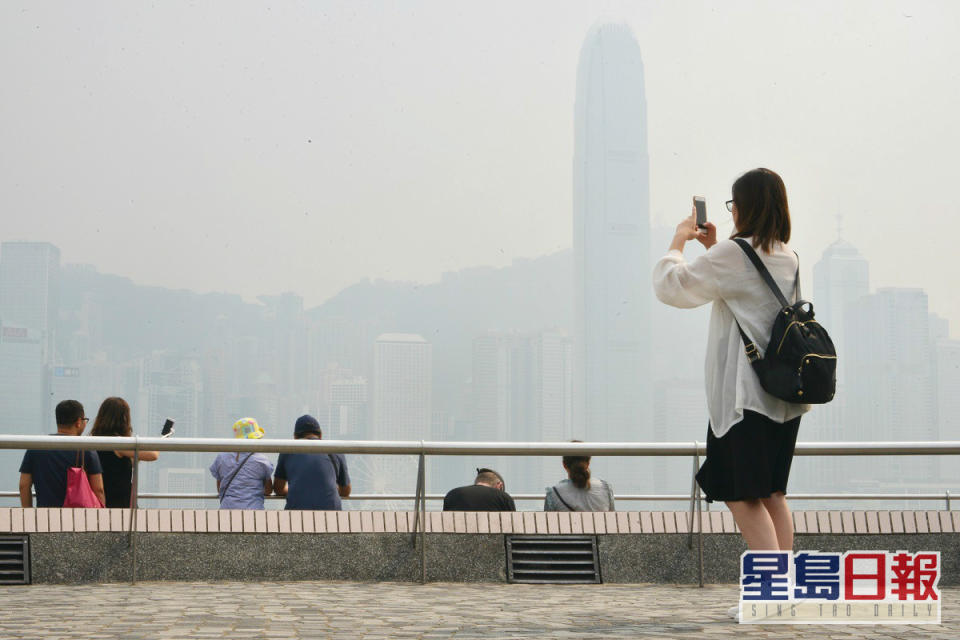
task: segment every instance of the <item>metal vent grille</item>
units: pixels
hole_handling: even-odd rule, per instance
[[[579,584],[601,582],[596,541],[595,536],[506,536],[508,581],[514,583]]]
[[[0,536],[0,584],[30,584],[29,547],[28,536]]]

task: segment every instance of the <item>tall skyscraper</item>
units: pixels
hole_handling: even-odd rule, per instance
[[[803,420],[803,440],[828,441],[851,439],[857,430],[849,421],[850,390],[846,384],[846,373],[852,365],[848,326],[853,322],[853,307],[865,296],[869,295],[869,264],[852,244],[839,237],[823,251],[820,260],[813,265],[813,288],[803,287],[803,297],[813,300],[817,321],[828,330],[838,353],[837,392],[833,401],[825,405],[815,406]],[[794,463],[794,475],[799,489],[825,492],[836,491],[849,475],[845,459],[825,456],[797,458]]]
[[[55,357],[55,329],[57,324],[60,278],[60,250],[50,243],[34,242],[3,242],[0,246],[0,320],[4,325],[32,329],[43,333],[47,360],[51,363]]]
[[[15,434],[45,434],[55,431],[55,417],[52,412],[46,416],[46,392],[49,378],[44,359],[45,350],[42,331],[5,325],[0,328],[0,414],[4,415],[0,429],[0,433]]]
[[[556,442],[571,439],[571,366],[572,346],[570,338],[564,332],[551,330],[532,333],[490,332],[473,339],[472,387],[474,424],[471,431],[473,439],[484,441]],[[538,491],[556,481],[559,468],[556,461],[521,457],[488,457],[482,460],[471,460],[480,466],[493,466],[521,492]]]
[[[55,328],[57,324],[60,271],[60,253],[58,248],[48,243],[20,242],[4,242],[0,247],[0,324],[3,334],[0,340],[0,378],[4,379],[0,393],[0,409],[8,418],[4,421],[14,433],[45,433],[51,431],[54,423],[53,408],[58,400],[51,397],[51,369],[55,356]]]
[[[821,258],[813,267],[813,300],[817,319],[830,333],[838,352],[838,381],[842,386],[847,354],[847,331],[846,326],[850,316],[850,307],[869,292],[869,264],[852,244],[839,237],[835,242],[828,246]]]
[[[607,24],[592,28],[581,50],[576,87],[573,203],[575,270],[574,434],[590,441],[634,441],[651,439],[650,325],[652,296],[649,256],[649,162],[647,148],[647,111],[644,89],[644,70],[640,49],[628,26]]]
[[[863,297],[852,307],[846,335],[849,364],[846,375],[847,417],[841,440],[906,440],[925,441],[938,439],[933,378],[933,356],[929,334],[930,327],[927,294],[920,288],[880,288],[876,293]],[[875,487],[902,487],[932,481],[938,464],[926,458],[892,457],[884,460],[882,468],[866,461],[858,466],[860,479]]]
[[[374,345],[373,382],[373,425],[371,440],[418,440],[431,438],[432,406],[432,345],[419,335],[396,333],[379,335]],[[405,492],[414,490],[416,479],[416,458],[395,456],[369,456],[370,460],[356,467],[362,475],[356,489],[365,492],[391,492],[400,488]]]

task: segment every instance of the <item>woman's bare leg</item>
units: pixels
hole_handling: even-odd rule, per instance
[[[777,531],[769,512],[760,499],[748,499],[744,500],[726,502],[727,506],[731,511],[749,550],[779,550]]]
[[[788,505],[784,494],[780,492],[775,492],[769,497],[760,500],[769,515],[775,529],[777,542],[781,551],[793,551],[793,540],[794,532],[792,515]]]

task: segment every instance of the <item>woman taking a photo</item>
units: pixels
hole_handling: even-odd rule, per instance
[[[708,414],[707,457],[696,478],[708,501],[723,501],[729,507],[749,549],[793,551],[793,521],[785,496],[801,416],[810,406],[783,401],[764,391],[746,356],[737,323],[764,353],[779,303],[747,256],[732,238],[744,238],[751,244],[788,300],[796,295],[797,256],[788,246],[791,228],[785,185],[778,175],[767,169],[754,169],[735,180],[727,207],[732,213],[735,230],[731,238],[717,242],[716,227],[710,223],[698,230],[692,215],[679,223],[668,253],[655,265],[653,277],[656,295],[664,304],[687,309],[712,302],[705,370]],[[685,243],[696,238],[708,251],[689,263],[682,254]]]
[[[106,508],[131,508],[131,488],[133,451],[116,451],[107,449],[98,452],[103,472],[103,481],[106,498]],[[91,432],[92,436],[123,437],[132,436],[130,407],[124,399],[117,397],[109,397],[101,404]],[[137,455],[140,461],[154,461],[158,459],[158,451],[139,451]]]

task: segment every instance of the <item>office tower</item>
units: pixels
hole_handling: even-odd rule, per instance
[[[851,353],[847,336],[848,326],[851,322],[851,307],[869,293],[869,264],[852,244],[839,237],[823,251],[820,260],[813,265],[813,288],[802,287],[803,297],[812,301],[818,322],[828,330],[838,353],[837,390],[834,400],[825,405],[816,406],[802,418],[802,440],[817,441],[849,440],[853,432],[848,417],[849,390],[846,385],[845,374],[849,369]],[[848,476],[844,467],[845,459],[833,457],[806,457],[796,459],[794,475],[801,490],[824,492],[836,491],[836,487]]]
[[[850,306],[869,293],[869,265],[854,246],[840,237],[829,245],[813,268],[813,281],[812,300],[818,322],[828,330],[838,352],[838,382],[842,387],[847,358],[847,324]]]
[[[137,400],[138,413],[146,419],[140,424],[150,436],[158,435],[165,420],[168,416],[175,420],[175,432],[177,437],[195,438],[199,436],[201,412],[202,376],[199,364],[191,359],[185,359],[162,352],[156,352],[142,362],[142,381]],[[164,453],[156,463],[145,464],[140,467],[141,485],[144,489],[154,491],[161,487],[162,471],[166,469],[204,469],[213,456],[197,452]],[[232,435],[228,425],[221,425],[217,437],[228,437]],[[141,432],[135,424],[135,431]]]
[[[572,411],[571,391],[572,381],[572,343],[568,335],[560,331],[542,331],[531,333],[503,332],[488,332],[474,339],[472,368],[473,418],[472,440],[485,441],[556,442],[570,439]],[[561,471],[555,460],[547,461],[541,458],[499,457],[470,461],[475,466],[493,466],[519,491],[537,491],[556,480]]]
[[[874,294],[862,297],[852,306],[846,333],[848,360],[846,383],[848,417],[843,434],[834,439],[879,441],[890,440],[936,440],[938,436],[935,415],[930,326],[926,292],[920,289],[908,288],[881,288]],[[873,486],[902,487],[930,481],[938,465],[935,460],[921,458],[887,457],[880,466],[873,462],[856,465],[861,482]]]
[[[574,434],[593,441],[632,441],[650,439],[650,320],[652,297],[649,257],[649,173],[643,64],[638,44],[626,25],[601,25],[590,30],[581,51],[577,79],[575,112],[574,191],[575,314],[576,322],[574,369]]]
[[[309,370],[309,357],[307,324],[303,312],[303,299],[291,292],[272,296],[262,296],[258,298],[267,307],[268,332],[264,345],[268,360],[262,370],[274,385],[273,395],[276,399],[276,424],[284,431],[292,430],[295,420],[308,410]]]
[[[417,440],[430,438],[432,373],[432,345],[419,335],[409,334],[382,334],[377,338],[374,348],[374,423],[373,438],[379,440]]]
[[[432,345],[421,336],[413,334],[392,333],[379,335],[374,344],[373,379],[373,426],[371,438],[375,440],[412,441],[429,439],[432,415]],[[417,458],[394,456],[368,456],[369,463],[365,464],[363,481],[369,488],[359,489],[365,492],[412,492],[416,484]]]
[[[0,433],[11,434],[48,434],[56,431],[55,417],[52,412],[47,415],[48,369],[45,363],[46,348],[43,331],[36,329],[3,325],[0,329],[0,413],[3,417],[0,423]]]
[[[326,437],[337,439],[359,440],[366,439],[369,434],[368,420],[369,390],[366,378],[354,375],[348,370],[331,367],[321,379],[322,384],[319,390],[316,416]]]
[[[7,326],[28,328],[42,332],[45,346],[47,362],[53,362],[55,355],[55,330],[57,322],[60,279],[60,250],[52,244],[31,242],[3,242],[0,246],[0,322]]]

